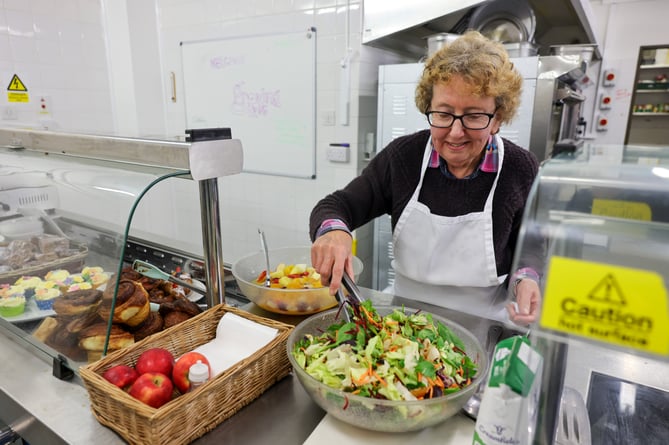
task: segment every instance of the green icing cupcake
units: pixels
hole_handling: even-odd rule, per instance
[[[9,318],[10,317],[15,317],[24,313],[25,309],[26,300],[24,296],[12,296],[10,297],[6,297],[0,298],[0,316]]]

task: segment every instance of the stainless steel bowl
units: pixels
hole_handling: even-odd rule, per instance
[[[232,265],[232,272],[242,293],[253,302],[262,308],[271,312],[288,315],[310,315],[333,307],[338,304],[336,298],[330,295],[327,287],[312,289],[289,289],[269,288],[256,283],[255,280],[266,267],[264,252],[259,251],[240,259]],[[310,246],[300,246],[269,249],[270,267],[275,268],[279,263],[292,264],[311,264]],[[358,278],[363,269],[363,262],[355,256],[353,262],[354,276]]]
[[[341,321],[336,318],[338,310],[334,309],[311,316],[297,325],[287,340],[287,353],[295,375],[312,399],[324,410],[338,419],[354,426],[370,430],[389,432],[404,432],[418,430],[438,424],[458,413],[466,402],[475,392],[488,372],[489,360],[479,340],[470,332],[455,322],[433,314],[433,320],[441,322],[453,331],[464,343],[467,355],[479,365],[472,384],[455,393],[430,399],[411,401],[396,401],[376,399],[354,395],[328,386],[309,375],[296,361],[292,353],[294,345],[306,334],[319,335],[335,322]],[[391,313],[395,306],[380,306],[376,308],[380,315]],[[408,313],[416,310],[405,308]]]

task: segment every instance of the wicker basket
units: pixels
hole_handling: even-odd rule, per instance
[[[218,305],[197,316],[121,350],[115,351],[98,361],[80,368],[80,375],[89,394],[92,411],[99,422],[115,431],[131,444],[186,444],[212,430],[220,423],[254,400],[275,383],[289,374],[291,368],[286,352],[286,341],[293,327],[289,325],[251,314],[227,305]],[[112,366],[119,364],[134,365],[140,354],[149,348],[160,347],[167,349],[176,357],[214,339],[219,319],[227,312],[234,313],[249,320],[278,329],[277,335],[272,341],[250,356],[234,365],[205,384],[194,392],[181,395],[157,409],[144,404],[105,380],[101,375]]]
[[[37,276],[42,277],[51,270],[65,269],[72,273],[80,272],[84,264],[88,254],[88,247],[84,244],[78,244],[72,243],[78,251],[76,254],[47,262],[37,265],[0,273],[0,284],[13,284],[19,278],[23,276]]]

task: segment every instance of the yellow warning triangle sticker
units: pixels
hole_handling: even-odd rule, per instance
[[[556,331],[596,341],[669,357],[669,293],[663,276],[655,271],[556,256],[552,256],[549,263],[539,326],[544,329]]]
[[[16,74],[14,74],[7,88],[7,91],[15,91],[26,92],[28,91],[26,87]]]
[[[620,286],[615,278],[612,274],[607,274],[590,292],[588,296],[591,300],[625,306],[626,304],[626,300],[620,287]]]

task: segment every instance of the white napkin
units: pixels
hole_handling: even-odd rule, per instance
[[[231,313],[226,313],[221,318],[217,327],[215,339],[193,350],[204,355],[209,360],[212,378],[247,357],[251,355],[271,341],[277,334],[278,330],[255,322]]]

